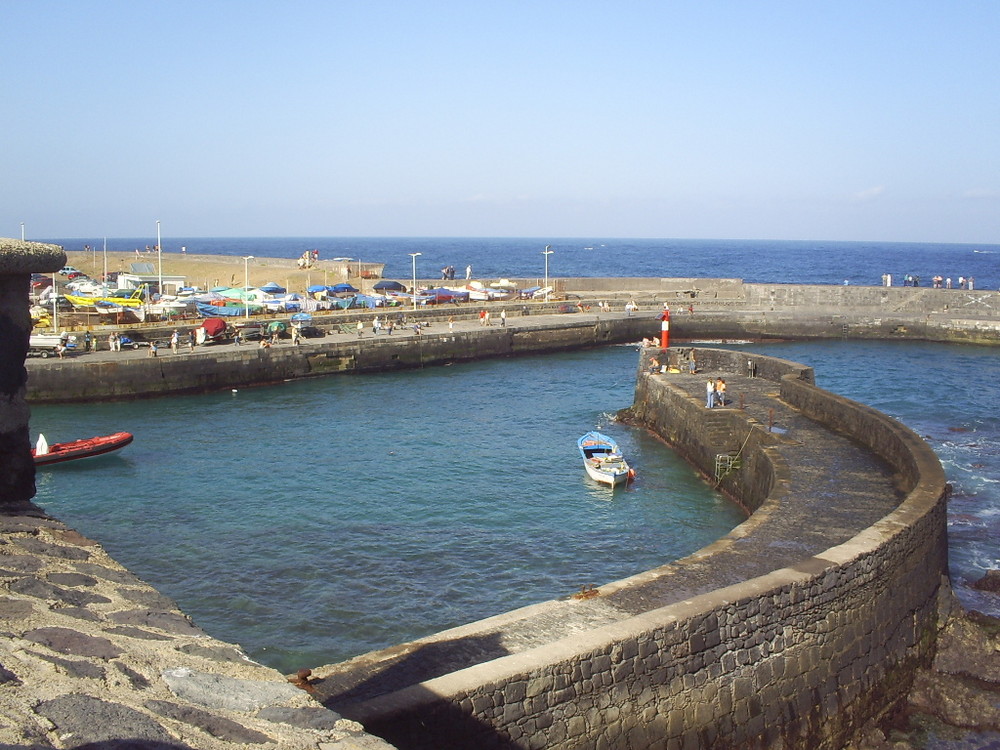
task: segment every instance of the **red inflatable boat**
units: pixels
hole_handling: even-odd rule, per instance
[[[129,432],[118,432],[104,436],[100,436],[67,442],[49,445],[44,441],[44,436],[40,436],[37,444],[32,450],[35,465],[40,466],[103,455],[123,448],[132,442],[135,437]]]

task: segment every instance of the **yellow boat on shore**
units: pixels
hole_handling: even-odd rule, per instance
[[[144,304],[146,286],[133,290],[119,290],[119,292],[104,296],[87,296],[64,294],[65,299],[76,307],[95,307],[98,303],[125,307],[136,308]]]

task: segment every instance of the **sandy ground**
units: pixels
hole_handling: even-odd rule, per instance
[[[189,285],[207,289],[217,286],[244,286],[246,272],[251,286],[259,286],[272,281],[292,291],[302,292],[312,284],[335,284],[347,281],[367,292],[378,279],[359,279],[356,268],[352,265],[350,278],[346,275],[343,263],[320,259],[310,270],[298,269],[295,259],[256,257],[245,265],[241,256],[231,256],[164,253],[162,257],[162,272],[164,276],[184,275]],[[103,274],[105,261],[103,252],[67,251],[67,263],[94,278],[98,278]],[[134,253],[109,253],[107,257],[107,271],[131,271],[131,264],[138,261],[149,263],[158,271],[156,254],[144,254],[138,259]]]

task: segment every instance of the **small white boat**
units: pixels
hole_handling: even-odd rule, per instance
[[[613,487],[629,482],[634,476],[634,472],[621,454],[617,445],[613,439],[596,431],[591,431],[579,438],[578,445],[587,474],[596,481]]]

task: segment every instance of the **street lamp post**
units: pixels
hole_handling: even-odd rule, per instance
[[[249,319],[250,316],[248,294],[249,290],[248,271],[248,267],[249,261],[254,259],[254,256],[244,256],[243,258],[245,266],[245,279],[244,294],[245,318]]]
[[[417,257],[423,254],[420,252],[409,253],[412,261],[412,272],[413,284],[412,288],[413,302],[413,309],[415,314],[417,307],[416,284],[416,257]]]
[[[546,245],[542,254],[545,256],[545,280],[544,285],[545,287],[544,298],[547,303],[549,296],[549,287],[548,272],[549,256],[555,252],[550,249],[551,245]]]
[[[24,221],[20,223],[21,235],[21,237],[22,243],[25,239],[25,226]]]
[[[161,238],[161,223],[158,219],[156,222],[157,232],[157,245],[158,267],[158,293],[161,299],[163,295],[162,272],[162,261]]]

